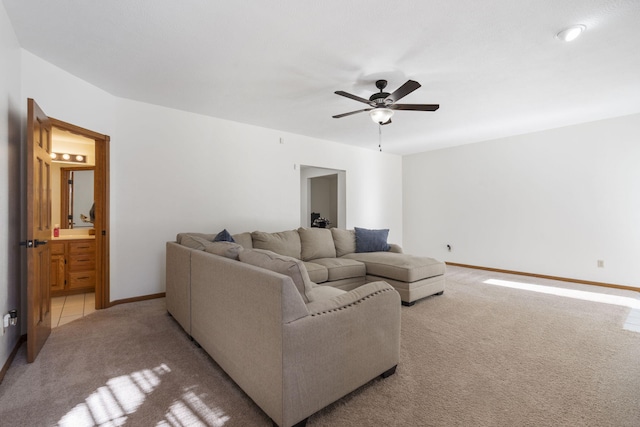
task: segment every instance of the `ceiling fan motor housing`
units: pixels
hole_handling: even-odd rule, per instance
[[[372,95],[369,99],[371,101],[377,104],[381,104],[386,105],[391,104],[391,102],[387,102],[386,98],[391,94],[384,92],[380,92]]]
[[[390,94],[386,92],[382,92],[387,85],[387,80],[376,80],[376,86],[380,91],[379,93],[375,93],[370,96],[369,100],[379,105],[388,105],[392,102],[386,102],[386,99]]]

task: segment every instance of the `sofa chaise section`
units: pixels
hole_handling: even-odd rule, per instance
[[[420,299],[432,295],[441,295],[445,288],[445,264],[440,261],[426,257],[418,257],[406,254],[387,252],[372,252],[368,253],[354,253],[343,255],[346,259],[356,260],[366,265],[366,282],[383,280],[392,285],[400,294],[403,305],[410,306]]]

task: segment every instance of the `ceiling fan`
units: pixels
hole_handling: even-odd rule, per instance
[[[390,94],[384,91],[387,85],[387,80],[377,80],[376,87],[381,91],[378,93],[374,93],[368,100],[352,94],[342,91],[337,91],[334,93],[369,105],[371,107],[364,109],[332,116],[334,118],[340,118],[362,112],[369,112],[371,119],[376,123],[383,125],[391,124],[391,117],[395,110],[435,111],[439,108],[439,104],[396,104],[397,101],[419,88],[421,86],[417,81],[409,80],[394,92]]]

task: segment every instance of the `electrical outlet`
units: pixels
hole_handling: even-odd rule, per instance
[[[600,268],[604,268],[604,260],[598,260],[597,263],[597,267]]]
[[[9,326],[10,319],[10,315],[9,314],[5,314],[3,317],[2,334],[0,335],[4,335],[6,331],[6,330]]]

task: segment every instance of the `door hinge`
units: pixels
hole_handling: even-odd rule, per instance
[[[68,180],[68,184],[71,184],[69,185],[73,184],[73,180],[71,179],[70,179]]]

